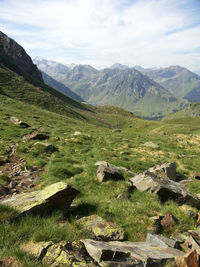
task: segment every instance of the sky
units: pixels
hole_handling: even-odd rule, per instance
[[[180,65],[188,68],[193,71],[200,70],[200,0],[0,0],[0,30],[15,40],[24,47],[27,53],[33,58],[37,57],[54,60],[66,64],[74,63],[77,64],[89,64],[97,68],[102,68],[107,67],[117,62],[130,66],[139,65],[146,67],[164,67],[172,65]]]

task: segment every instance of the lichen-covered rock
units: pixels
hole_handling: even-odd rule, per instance
[[[53,245],[53,243],[52,241],[46,242],[39,242],[37,243],[30,241],[29,242],[22,244],[20,247],[22,251],[27,252],[37,259],[40,260],[44,257],[49,247]]]
[[[84,246],[83,246],[82,242],[78,241],[75,241],[71,243],[65,241],[61,241],[61,242],[51,246],[47,251],[46,254],[43,258],[43,262],[49,266],[54,267],[93,267],[97,265],[88,257],[88,256]]]
[[[4,199],[0,201],[0,204],[6,205],[16,209],[18,212],[22,214],[26,213],[43,214],[48,212],[53,209],[57,209],[64,210],[68,208],[73,200],[79,193],[79,191],[73,188],[67,184],[63,182],[60,182],[53,184],[41,190],[26,193],[14,196],[10,198]]]
[[[31,126],[30,125],[22,121],[15,117],[11,117],[10,120],[13,124],[23,127],[27,128]]]
[[[99,165],[97,172],[97,177],[100,183],[101,182],[105,182],[111,180],[115,181],[120,180],[124,180],[124,178],[122,172],[117,168],[113,165],[103,166],[105,165]]]
[[[182,185],[176,182],[169,179],[165,179],[161,178],[150,172],[144,172],[146,173],[139,174],[135,176],[129,180],[132,186],[140,191],[145,192],[145,191],[157,194],[161,201],[162,202],[164,202],[170,199],[176,201],[179,205],[186,204],[192,206],[196,208],[200,208],[200,199],[193,195]]]
[[[81,240],[84,244],[89,255],[102,266],[106,266],[106,262],[112,261],[114,263],[119,260],[125,258],[129,258],[129,260],[133,259],[138,261],[136,266],[175,266],[175,261],[177,257],[183,257],[184,253],[179,250],[171,248],[167,248],[155,246],[154,244],[142,242],[121,242],[117,241],[107,242],[97,241],[89,239]],[[117,266],[116,264],[112,266]],[[127,266],[129,265],[124,265]]]
[[[93,235],[96,239],[108,241],[109,240],[123,240],[124,238],[125,232],[121,227],[116,224],[112,222],[108,222],[99,216],[95,215],[90,215],[92,216],[84,217],[78,220],[78,223],[84,228],[88,231],[93,234]]]
[[[199,257],[196,251],[197,250],[193,250],[191,251],[190,251],[182,257],[178,257],[176,260],[176,266],[179,267],[199,267]]]
[[[116,166],[105,161],[97,161],[95,164],[95,166],[98,166],[102,165],[106,167],[110,167],[110,166],[114,168],[120,170],[118,171],[123,171],[128,174],[132,176],[136,175],[135,174],[135,173],[124,167],[120,166]]]
[[[168,178],[172,180],[176,180],[176,163],[174,162],[170,163],[166,163],[159,165],[157,165],[149,169],[148,171],[153,173],[158,176],[164,178]]]

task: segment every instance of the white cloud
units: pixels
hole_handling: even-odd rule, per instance
[[[179,64],[195,70],[200,63],[200,53],[194,52],[200,45],[200,20],[198,17],[198,8],[200,12],[200,2],[193,0],[92,0],[29,0],[25,1],[21,0],[9,0],[1,3],[0,10],[0,26],[2,30],[22,44],[32,57],[38,56],[61,61],[65,63],[86,63],[101,67],[109,66],[115,62],[120,62],[131,66],[138,64],[145,66],[165,66],[175,64]],[[197,25],[192,27],[189,25]]]

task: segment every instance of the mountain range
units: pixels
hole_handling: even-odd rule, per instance
[[[37,65],[39,69],[46,73],[54,79],[68,87],[85,101],[94,105],[102,105],[109,104],[122,107],[131,111],[141,116],[149,118],[161,117],[173,111],[177,111],[187,105],[187,101],[175,96],[167,89],[134,68],[129,68],[128,66],[117,63],[108,68],[102,70],[98,70],[89,65],[73,65],[73,67],[65,65],[60,63],[37,58],[34,61]]]

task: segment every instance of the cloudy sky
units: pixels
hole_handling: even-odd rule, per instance
[[[159,67],[173,65],[181,65],[193,70],[200,70],[200,0],[0,0],[0,30],[13,38],[22,45],[32,58],[38,56],[42,58],[51,59],[68,64],[71,63],[90,64],[96,67],[101,68],[106,67],[116,62],[129,65],[129,66],[140,65],[147,67],[155,66]]]

